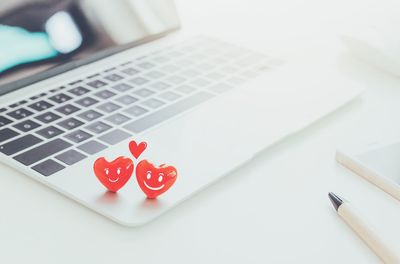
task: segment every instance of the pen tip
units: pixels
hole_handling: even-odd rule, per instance
[[[344,201],[343,199],[334,193],[333,192],[329,192],[328,194],[329,198],[333,205],[336,211],[337,211],[340,206]]]

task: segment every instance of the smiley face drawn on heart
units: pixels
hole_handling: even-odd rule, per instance
[[[109,162],[103,157],[97,159],[94,164],[94,171],[96,176],[99,180],[108,190],[112,192],[116,192],[125,185],[130,178],[133,172],[134,168],[133,161],[129,158],[120,156],[113,161]]]
[[[177,177],[177,171],[175,167],[166,165],[164,164],[158,167],[155,166],[151,163],[146,160],[142,160],[137,166],[136,171],[136,175],[137,181],[140,187],[145,194],[148,198],[153,199],[167,191],[175,182]]]

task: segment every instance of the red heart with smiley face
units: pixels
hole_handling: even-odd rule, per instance
[[[151,163],[146,160],[142,160],[142,161],[138,163],[136,170],[136,177],[139,185],[142,190],[148,198],[153,199],[165,192],[175,183],[177,176],[177,172],[176,168],[172,166],[168,166],[164,164],[158,167],[155,166]]]
[[[103,157],[96,159],[94,166],[94,171],[96,176],[99,180],[108,190],[112,192],[116,192],[125,185],[130,178],[134,170],[134,166],[133,162],[130,158],[124,157],[119,157],[113,161],[109,162]]]

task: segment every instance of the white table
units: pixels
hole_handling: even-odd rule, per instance
[[[369,141],[399,134],[400,94],[400,80],[360,61],[345,52],[336,35],[348,26],[372,17],[378,18],[393,9],[388,1],[358,1],[354,0],[324,1],[316,0],[244,1],[182,0],[178,2],[185,29],[198,29],[252,46],[289,59],[320,58],[320,62],[338,60],[344,72],[366,86],[367,90],[359,99],[263,153],[237,171],[151,223],[139,228],[125,228],[112,222],[5,166],[0,166],[0,263],[245,263],[375,263],[380,261],[336,215],[327,197],[328,190],[338,192],[358,207],[360,213],[400,252],[400,203],[364,180],[336,164],[334,160],[335,147],[354,141]]]

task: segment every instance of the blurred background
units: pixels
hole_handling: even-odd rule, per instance
[[[0,7],[0,37],[3,41],[0,45],[0,84],[9,82],[16,78],[20,78],[22,74],[26,76],[72,60],[83,58],[98,51],[131,43],[151,35],[155,35],[166,30],[178,27],[179,23],[175,8],[171,0],[162,1],[158,0],[143,1],[139,0],[117,0],[113,1],[97,0],[41,0],[19,1],[4,0]]]
[[[166,29],[178,27],[179,19],[172,0],[116,0],[112,1],[102,0],[2,0],[0,6],[0,81],[0,85],[20,77],[21,72],[26,75],[42,71],[63,62],[84,57],[101,49],[129,43],[147,36],[156,34]],[[291,58],[300,56],[310,61],[314,58],[325,58],[334,57],[342,43],[339,38],[344,34],[356,35],[374,28],[385,31],[387,35],[398,35],[400,1],[392,0],[340,0],[336,1],[298,0],[265,1],[253,0],[185,1],[175,0],[184,29],[191,32],[195,31],[224,38],[240,44],[254,47],[277,56]]]

